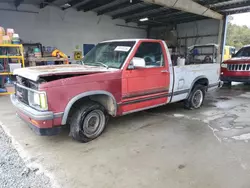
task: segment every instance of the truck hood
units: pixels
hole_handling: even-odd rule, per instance
[[[110,68],[108,69],[104,67],[89,66],[85,65],[72,64],[70,65],[61,65],[43,66],[31,67],[25,68],[15,69],[13,73],[15,75],[17,75],[26,78],[30,80],[35,81],[39,80],[39,78],[48,76],[57,75],[64,75],[71,74],[69,75],[80,74],[90,74],[104,72],[108,72],[113,70],[115,70]]]
[[[224,61],[224,63],[229,64],[245,63],[249,63],[250,65],[250,57],[234,57],[236,58],[232,58],[228,60]]]

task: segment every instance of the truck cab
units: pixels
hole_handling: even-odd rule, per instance
[[[202,106],[206,92],[216,89],[222,85],[219,79],[220,73],[220,64],[215,61],[209,61],[207,57],[204,61],[196,60],[194,55],[193,57],[194,61],[188,61],[188,64],[183,64],[173,63],[166,42],[161,40],[147,39],[122,39],[102,42],[95,46],[84,58],[79,65],[70,65],[44,66],[18,69],[13,73],[17,76],[16,93],[11,96],[12,103],[16,107],[18,116],[29,124],[32,129],[37,133],[41,135],[51,135],[58,134],[63,125],[70,125],[70,133],[73,138],[81,142],[87,142],[100,136],[105,128],[110,116],[119,116],[180,101],[184,101],[184,107],[188,109],[197,109]],[[198,54],[203,52],[198,50]]]

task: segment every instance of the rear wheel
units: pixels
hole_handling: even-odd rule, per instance
[[[184,107],[187,109],[197,109],[201,107],[204,101],[205,95],[205,86],[201,85],[195,85],[190,94],[188,98],[184,102]]]
[[[86,101],[83,105],[76,108],[77,107],[75,107],[69,123],[70,124],[70,128],[71,136],[76,140],[82,142],[88,142],[100,136],[104,130],[106,126],[108,120],[108,116],[103,106],[98,103],[91,101]]]

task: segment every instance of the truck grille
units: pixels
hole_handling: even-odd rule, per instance
[[[15,90],[16,90],[15,94],[18,100],[28,105],[29,104],[28,99],[28,90],[22,87],[19,87],[16,83]]]
[[[228,70],[231,71],[250,71],[250,64],[228,64],[227,67]]]
[[[37,90],[38,88],[38,84],[37,83],[22,77],[18,76],[16,76],[17,83],[23,86],[27,87],[31,89]]]

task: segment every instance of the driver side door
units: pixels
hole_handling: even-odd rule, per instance
[[[152,40],[153,41],[146,40],[140,42],[135,50],[133,57],[139,58],[145,61],[146,67],[134,67],[133,69],[129,69],[130,66],[124,70],[123,77],[123,82],[122,107],[123,113],[128,113],[132,111],[135,111],[167,103],[168,99],[170,79],[170,75],[169,70],[167,56],[166,52],[164,48],[164,44],[160,41]]]

